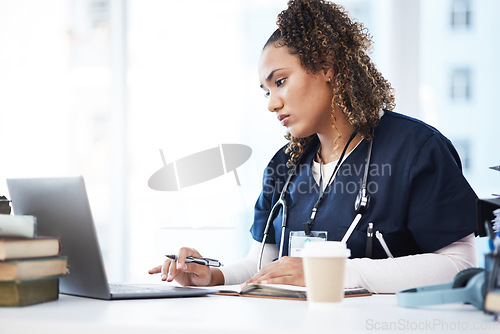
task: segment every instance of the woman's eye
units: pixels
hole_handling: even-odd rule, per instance
[[[277,87],[279,87],[284,84],[285,80],[287,79],[285,78],[281,79],[280,79],[275,82]]]
[[[283,79],[279,79],[275,81],[276,88],[277,87],[278,87],[282,86],[285,82],[287,78],[281,78]],[[264,96],[267,98],[271,97],[270,96],[270,91],[265,91]]]

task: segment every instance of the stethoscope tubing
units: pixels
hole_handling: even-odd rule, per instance
[[[282,258],[284,237],[285,232],[287,215],[287,205],[285,199],[286,193],[288,189],[288,186],[292,178],[295,173],[298,164],[295,164],[290,171],[287,179],[281,192],[278,200],[273,206],[268,216],[261,246],[257,270],[260,271],[262,267],[262,260],[265,242],[269,233],[269,229],[271,225],[271,221],[275,218],[275,214],[279,209],[280,205],[283,209],[282,222],[282,228],[281,241],[279,253],[279,258]]]
[[[265,243],[268,235],[271,222],[275,217],[274,216],[280,206],[283,208],[281,237],[280,240],[279,255],[278,260],[282,257],[287,220],[286,222],[288,209],[285,198],[289,183],[296,172],[297,167],[300,162],[297,162],[290,171],[286,182],[281,192],[278,201],[273,206],[267,220],[263,236],[257,269],[259,272],[262,268],[262,262]],[[373,138],[369,141],[369,145],[365,167],[364,175],[362,184],[362,188],[359,195],[361,200],[355,202],[355,209],[357,213],[348,229],[341,240],[341,242],[346,243],[361,219],[368,206],[370,201],[367,192],[367,181],[373,144]],[[314,207],[311,218],[313,221],[319,204],[324,196],[322,191]],[[355,137],[355,132],[349,140],[348,143]],[[340,159],[336,170],[340,165],[343,159]],[[342,158],[348,145],[346,146],[341,156]],[[335,172],[332,177],[335,175]]]
[[[266,223],[266,227],[264,231],[263,238],[260,250],[259,260],[258,262],[257,269],[259,272],[262,268],[262,264],[265,242],[267,238],[271,221],[274,219],[274,215],[277,210],[281,206],[285,207],[286,206],[283,199],[282,199],[280,194],[280,197],[271,210]],[[281,193],[283,194],[284,189]]]

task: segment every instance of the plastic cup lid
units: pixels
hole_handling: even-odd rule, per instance
[[[351,253],[349,249],[347,248],[345,243],[338,241],[317,241],[313,242],[309,242],[304,245],[303,257],[349,257]]]

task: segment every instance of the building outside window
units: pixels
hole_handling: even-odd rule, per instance
[[[470,68],[457,68],[452,71],[451,76],[451,100],[455,101],[469,102],[472,98],[472,72]]]
[[[470,29],[472,24],[471,19],[472,15],[471,6],[471,0],[452,0],[451,17],[451,27],[454,29]]]

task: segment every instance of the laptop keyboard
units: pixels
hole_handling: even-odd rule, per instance
[[[109,286],[110,292],[115,294],[136,293],[161,292],[164,291],[173,290],[174,287],[170,286],[139,284],[136,285],[132,284],[122,284],[110,283]]]

